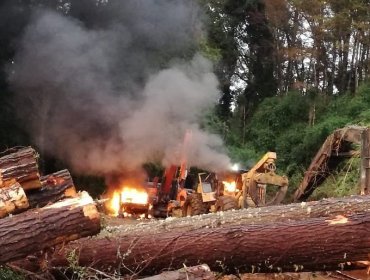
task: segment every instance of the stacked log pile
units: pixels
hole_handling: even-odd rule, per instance
[[[3,201],[0,205],[0,217],[31,208],[42,207],[60,200],[67,198],[75,197],[77,194],[72,178],[68,170],[62,170],[49,175],[41,176],[38,169],[38,154],[32,147],[26,147],[25,148],[13,149],[8,150],[6,155],[0,157],[0,201]]]
[[[69,241],[96,234],[100,231],[100,216],[94,202],[87,192],[77,193],[71,176],[67,169],[45,176],[41,176],[38,167],[38,154],[32,147],[7,150],[6,154],[0,158],[0,265],[10,261],[19,259],[35,253],[45,251],[58,244],[63,244]]]

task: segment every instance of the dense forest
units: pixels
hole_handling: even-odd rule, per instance
[[[278,169],[289,177],[292,191],[298,185],[306,168],[325,138],[335,129],[350,124],[368,125],[370,121],[370,86],[368,82],[370,61],[370,2],[363,0],[250,0],[132,1],[103,0],[3,0],[0,5],[0,149],[5,150],[13,146],[36,146],[41,155],[41,165],[45,173],[54,171],[63,166],[73,169],[77,184],[96,194],[102,191],[103,180],[93,164],[87,173],[85,158],[94,147],[86,138],[99,139],[99,145],[107,139],[101,135],[111,134],[118,125],[113,121],[102,121],[104,115],[114,120],[116,107],[100,112],[96,108],[117,103],[114,99],[108,103],[93,96],[78,102],[78,98],[96,90],[101,92],[110,91],[113,97],[118,92],[132,92],[149,87],[153,73],[169,68],[176,61],[189,61],[198,54],[212,62],[212,71],[217,77],[217,102],[210,107],[200,106],[198,102],[189,103],[200,112],[193,111],[203,130],[220,135],[232,160],[247,169],[267,151],[276,151],[278,156]],[[342,187],[320,196],[354,193],[353,184],[359,173],[353,158],[338,170],[337,184]],[[156,133],[167,134],[166,122],[159,120],[157,130],[151,135],[139,133],[148,142],[155,141]],[[160,103],[161,95],[149,102],[157,106],[153,114],[146,115],[146,120],[151,119],[165,106]],[[73,152],[65,157],[66,151],[79,144],[86,149],[86,153]],[[180,83],[173,90],[186,93],[186,83]],[[65,142],[77,132],[83,136],[70,142]],[[53,124],[60,129],[64,123],[73,128],[56,131]],[[51,34],[58,34],[57,41],[48,41]],[[107,52],[110,59],[108,65],[102,58]],[[70,159],[73,154],[79,159],[79,165]],[[119,48],[109,49],[110,42],[114,42]],[[151,171],[156,170],[155,166],[146,164]],[[94,123],[91,127],[75,124]],[[95,107],[85,105],[91,99]],[[105,78],[109,76],[111,81],[108,86]],[[185,97],[177,102],[188,102]],[[91,161],[100,161],[97,155]],[[65,144],[66,150],[57,148]],[[120,37],[127,32],[130,36]]]

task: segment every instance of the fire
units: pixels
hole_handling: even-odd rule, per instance
[[[141,190],[134,188],[128,187],[124,187],[122,191],[121,192],[121,203],[127,203],[140,204],[144,204],[144,205],[148,203],[148,194],[145,190]]]
[[[225,191],[230,192],[235,192],[236,190],[236,183],[235,181],[231,182],[223,181],[224,187],[225,187]]]
[[[108,201],[107,206],[107,208],[111,211],[113,216],[117,216],[119,215],[120,207],[120,193],[118,191],[114,191],[112,198]]]
[[[110,200],[108,201],[107,208],[111,211],[113,216],[118,216],[122,206],[122,204],[139,204],[144,205],[148,204],[148,197],[149,199],[148,193],[144,190],[133,187],[126,186],[122,186],[120,190],[115,190],[112,195]]]

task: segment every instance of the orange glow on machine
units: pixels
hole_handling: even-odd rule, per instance
[[[149,201],[149,196],[148,192],[144,187],[138,186],[139,187],[125,185],[121,185],[118,189],[114,190],[109,199],[106,205],[109,213],[114,216],[121,216],[119,215],[125,216],[125,214],[143,214],[148,215],[148,211],[151,209],[151,205]]]
[[[226,192],[233,193],[236,191],[236,182],[234,181],[230,182],[226,181],[223,181],[224,189]]]

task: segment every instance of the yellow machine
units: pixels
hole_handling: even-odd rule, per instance
[[[255,207],[280,204],[285,197],[288,187],[288,180],[286,176],[280,176],[275,173],[276,169],[275,161],[277,157],[275,152],[267,152],[252,169],[242,175],[242,189],[241,193],[237,195],[238,204],[240,208]],[[273,191],[272,187],[274,187],[276,191]]]
[[[252,169],[246,172],[226,172],[217,175],[213,173],[199,173],[198,183],[196,191],[188,195],[184,201],[182,212],[184,216],[194,215],[217,211],[225,211],[233,209],[238,209],[250,207],[258,207],[277,204],[281,203],[285,196],[288,188],[288,180],[286,176],[280,176],[275,173],[276,169],[275,161],[277,157],[275,152],[267,152]]]
[[[186,190],[187,194],[186,198],[182,207],[182,216],[191,216],[195,215],[204,214],[210,211],[212,211],[217,199],[217,189],[214,188],[215,177],[215,173],[198,173],[198,183],[195,191],[193,190]],[[182,194],[186,191],[183,189],[181,193]]]

